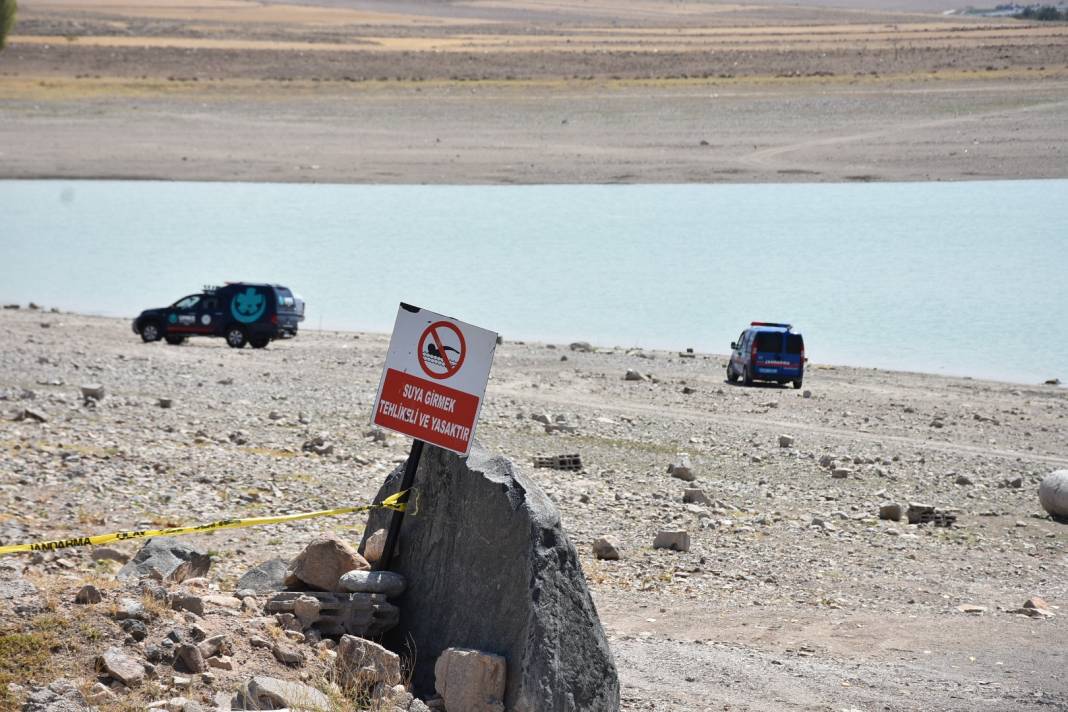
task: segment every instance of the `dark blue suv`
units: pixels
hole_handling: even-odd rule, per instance
[[[790,324],[755,322],[740,334],[738,341],[731,343],[732,353],[726,369],[728,382],[737,382],[740,377],[745,385],[750,385],[755,381],[768,381],[783,384],[790,382],[798,389],[802,387],[805,361],[803,336],[793,330]]]
[[[146,343],[162,339],[173,345],[180,345],[190,336],[212,336],[225,338],[228,345],[234,348],[242,348],[248,343],[254,348],[264,348],[271,340],[296,336],[299,323],[304,317],[304,302],[287,288],[277,284],[230,282],[221,287],[206,287],[202,293],[189,295],[167,307],[145,310],[133,321],[132,328]]]

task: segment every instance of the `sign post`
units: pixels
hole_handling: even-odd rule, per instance
[[[371,418],[373,424],[414,438],[399,491],[407,491],[412,487],[424,444],[429,443],[465,456],[469,452],[485,392],[497,340],[496,333],[423,309],[402,303],[399,308]],[[388,570],[404,513],[394,510],[382,556],[375,570]]]

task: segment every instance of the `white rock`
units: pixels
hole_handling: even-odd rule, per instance
[[[1046,476],[1042,481],[1039,488],[1039,495],[1041,506],[1050,514],[1055,516],[1068,517],[1068,470],[1057,470]]]
[[[503,700],[506,678],[506,660],[501,656],[463,648],[449,648],[444,651],[435,663],[435,689],[443,699],[447,710],[457,710],[463,712],[504,712]]]

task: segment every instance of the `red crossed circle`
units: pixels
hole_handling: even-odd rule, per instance
[[[432,378],[440,380],[449,378],[459,371],[464,361],[466,354],[466,343],[461,330],[453,323],[446,321],[438,321],[426,328],[420,338],[418,346],[418,354],[419,362],[424,372]],[[446,351],[438,333],[438,329],[449,329],[456,335],[460,345],[459,353],[454,364]],[[428,355],[426,350],[428,337],[432,341],[439,355],[445,369],[444,373],[432,370],[426,359]]]

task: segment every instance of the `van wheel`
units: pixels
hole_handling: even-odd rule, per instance
[[[247,342],[247,337],[243,329],[239,327],[232,327],[227,330],[225,338],[228,345],[232,348],[239,349],[244,347]]]
[[[753,381],[749,367],[748,366],[744,368],[743,379],[743,384],[746,386],[753,386]]]
[[[177,346],[185,342],[186,338],[185,336],[177,335],[166,335],[164,338],[168,344]]]
[[[260,349],[264,348],[269,344],[270,339],[266,337],[259,337],[257,338],[253,338],[249,340],[250,345],[255,349]]]
[[[149,343],[159,340],[161,335],[158,323],[150,321],[145,323],[141,326],[140,333],[143,342]]]
[[[733,370],[730,363],[728,363],[726,368],[726,372],[727,380],[732,383],[736,383],[739,377]]]
[[[793,387],[796,389],[801,389],[803,381],[801,379],[797,379],[797,380],[792,381]]]

